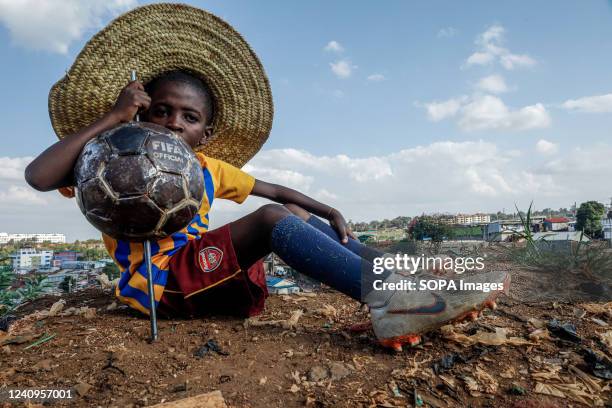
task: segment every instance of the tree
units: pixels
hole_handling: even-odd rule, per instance
[[[63,292],[69,293],[72,291],[76,284],[76,280],[74,277],[67,275],[64,279],[58,286]]]
[[[115,263],[108,263],[104,266],[103,271],[103,273],[105,273],[111,281],[119,277],[120,273],[119,269]]]
[[[601,220],[605,215],[605,209],[604,205],[596,201],[588,201],[581,204],[576,213],[576,229],[581,231],[593,238],[601,238],[603,234],[603,229]]]
[[[440,223],[430,217],[420,217],[409,226],[408,233],[411,238],[417,240],[422,240],[428,238],[435,242],[441,242],[444,238],[448,238],[451,232],[451,229],[448,225]]]

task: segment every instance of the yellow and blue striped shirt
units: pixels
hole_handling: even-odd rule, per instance
[[[197,214],[185,228],[163,239],[151,242],[152,267],[156,305],[161,299],[168,277],[169,271],[168,266],[171,257],[190,240],[198,239],[209,229],[209,212],[215,198],[229,199],[241,204],[251,192],[255,182],[254,178],[241,170],[225,162],[196,153],[201,164],[204,178],[205,189],[204,198]],[[119,283],[116,288],[116,295],[120,301],[148,315],[148,298],[146,265],[143,261],[143,243],[117,240],[105,234],[101,234],[107,250],[121,271]],[[59,189],[63,195],[70,197],[75,196],[72,188]]]

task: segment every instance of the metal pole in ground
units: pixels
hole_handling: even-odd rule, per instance
[[[155,342],[158,338],[158,331],[156,313],[155,296],[154,289],[152,272],[151,249],[151,244],[149,239],[144,242],[144,259],[147,271],[147,283],[149,302],[149,310],[151,333],[150,342]],[[131,70],[131,80],[136,82],[136,70]],[[134,121],[139,121],[139,115],[137,114]]]
[[[147,282],[149,298],[150,326],[151,324],[151,336],[150,341],[153,342],[158,339],[158,331],[156,313],[156,309],[154,291],[152,272],[151,251],[151,245],[149,240],[146,240],[144,244],[144,255],[146,264],[147,272]]]

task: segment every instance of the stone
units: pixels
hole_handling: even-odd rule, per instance
[[[84,382],[78,382],[74,387],[74,388],[78,394],[82,397],[86,395],[92,387],[91,385]]]
[[[214,391],[179,400],[161,403],[153,406],[150,408],[227,408],[227,405],[220,390],[216,390]]]
[[[51,360],[49,359],[43,359],[45,360],[41,360],[34,365],[33,368],[34,370],[41,371],[50,371],[51,369]]]
[[[351,374],[351,370],[344,364],[340,362],[332,362],[329,366],[330,376],[332,380],[340,380],[346,377]]]
[[[322,381],[323,380],[329,377],[328,370],[325,368],[321,366],[314,366],[309,370],[308,375],[308,377],[309,381],[316,382]]]

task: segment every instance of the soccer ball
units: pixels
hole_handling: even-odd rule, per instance
[[[78,205],[89,222],[102,232],[116,239],[136,241],[163,238],[185,227],[197,213],[203,198],[204,182],[200,163],[192,150],[182,139],[166,128],[147,122],[131,122],[105,132],[86,144],[77,161],[74,171]]]

